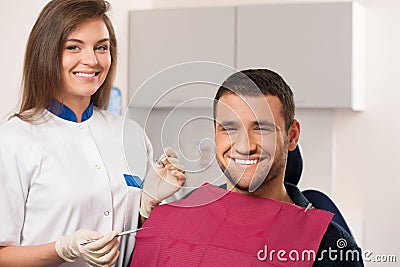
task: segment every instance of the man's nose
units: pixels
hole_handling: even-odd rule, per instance
[[[245,155],[249,155],[255,153],[257,149],[257,145],[256,138],[251,135],[250,133],[246,132],[242,132],[237,135],[236,140],[233,140],[234,145],[234,149],[240,154]]]

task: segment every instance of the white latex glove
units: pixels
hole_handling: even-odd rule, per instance
[[[55,247],[58,255],[67,262],[73,262],[81,257],[91,265],[94,266],[102,266],[109,267],[115,263],[119,255],[119,249],[118,251],[119,242],[116,236],[119,233],[115,231],[110,232],[104,236],[99,233],[94,231],[81,229],[70,235],[61,236],[56,242]],[[82,246],[81,243],[96,239],[96,241]]]
[[[184,173],[184,167],[180,163],[175,152],[171,147],[167,147],[159,158],[164,164],[164,166],[159,164],[154,164],[145,179],[141,197],[140,214],[147,219],[152,209],[163,200],[171,196],[179,190],[184,184],[186,180],[186,177]],[[167,158],[167,161],[163,159]]]

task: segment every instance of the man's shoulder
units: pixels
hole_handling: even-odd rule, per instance
[[[351,248],[358,247],[355,241],[349,233],[342,227],[338,224],[333,221],[331,221],[326,232],[322,241],[326,241],[325,242],[326,245],[331,245],[333,249],[333,247],[339,247],[339,248],[343,247],[343,248],[347,247]],[[341,239],[347,241],[347,243],[345,244],[339,244]]]
[[[350,234],[339,225],[332,221],[329,225],[326,232],[321,241],[319,249],[317,255],[317,259],[314,266],[358,266],[364,266],[362,258],[362,252],[353,238]]]
[[[328,266],[353,267],[363,266],[362,252],[353,238],[347,231],[338,224],[333,221],[331,221],[321,241],[319,249],[317,253],[317,258],[313,266],[319,266],[324,267]],[[289,195],[296,205],[306,208],[310,202],[299,189],[296,185],[285,183],[285,187]]]

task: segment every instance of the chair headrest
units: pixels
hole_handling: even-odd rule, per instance
[[[292,184],[296,185],[298,184],[301,177],[302,172],[303,168],[303,162],[301,150],[298,144],[295,149],[293,151],[289,151],[288,154],[287,163],[284,181]]]

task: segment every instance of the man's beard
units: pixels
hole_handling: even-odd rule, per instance
[[[269,168],[270,164],[264,167],[266,168],[260,169],[262,167],[258,166],[254,174],[249,185],[241,185],[240,181],[242,178],[243,173],[238,174],[233,172],[231,173],[228,168],[226,168],[218,161],[220,167],[224,174],[231,183],[237,188],[243,191],[252,192],[256,191],[258,188],[263,187],[272,181],[282,173],[285,169],[287,160],[288,148],[288,143],[286,139],[283,147],[280,153],[275,155],[271,168]]]

